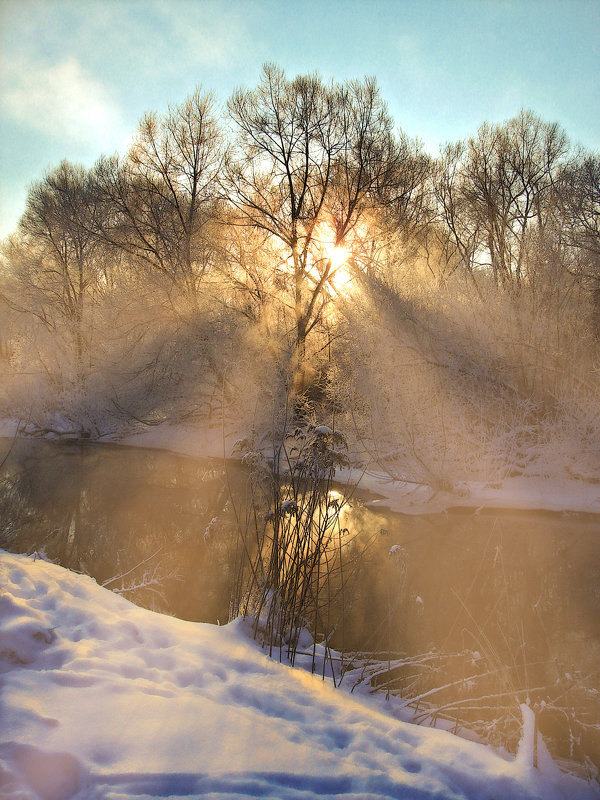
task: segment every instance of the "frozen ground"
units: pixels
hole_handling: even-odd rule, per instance
[[[424,798],[490,800],[591,798],[600,796],[596,787],[559,773],[540,747],[540,770],[532,767],[533,732],[528,708],[524,708],[525,732],[517,758],[501,757],[492,750],[441,731],[407,724],[394,718],[379,697],[356,697],[301,669],[293,669],[268,657],[250,637],[243,620],[224,627],[185,622],[139,608],[84,577],[47,562],[0,551],[0,670],[3,680],[0,701],[0,796],[5,800],[106,800],[202,797],[217,800],[270,797],[282,800],[318,798]]]

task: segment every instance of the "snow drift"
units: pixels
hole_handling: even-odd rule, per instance
[[[533,769],[527,736],[516,759],[500,756],[490,749],[437,730],[420,728],[394,719],[375,698],[355,698],[301,669],[293,669],[267,657],[250,637],[243,619],[223,627],[186,622],[144,610],[98,586],[93,580],[41,560],[0,552],[0,671],[3,675],[0,699],[0,795],[7,800],[113,800],[186,797],[226,798],[407,798],[490,799],[597,797],[596,789],[549,766]]]

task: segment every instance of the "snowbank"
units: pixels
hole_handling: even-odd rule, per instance
[[[338,482],[358,486],[359,491],[375,495],[369,505],[385,507],[392,511],[410,514],[438,513],[457,507],[476,510],[480,508],[526,510],[600,514],[600,474],[596,483],[576,478],[552,477],[552,470],[548,464],[549,476],[527,475],[506,478],[500,482],[465,481],[456,486],[453,491],[434,491],[430,486],[393,480],[382,471],[355,468],[339,470],[336,475]],[[134,432],[106,435],[102,441],[144,448],[161,449],[197,458],[239,458],[239,453],[233,454],[235,442],[244,434],[230,426],[224,432],[221,425],[185,424],[164,423],[140,428]],[[17,430],[18,421],[5,418],[0,420],[0,437],[12,438]],[[355,454],[354,462],[363,460],[360,454]]]
[[[0,671],[4,673],[1,698],[0,795],[8,800],[113,800],[186,797],[227,798],[402,798],[492,799],[597,797],[594,787],[551,770],[534,770],[525,743],[517,759],[505,760],[488,748],[434,729],[424,729],[395,720],[374,702],[355,697],[302,670],[290,668],[268,658],[250,638],[242,620],[222,628],[186,622],[140,609],[87,578],[46,562],[0,552]]]
[[[382,474],[370,473],[360,478],[359,489],[379,494],[379,498],[367,504],[374,508],[380,506],[388,508],[392,511],[411,514],[438,513],[459,507],[479,510],[484,508],[527,511],[538,510],[578,513],[600,513],[600,485],[575,479],[556,479],[524,476],[505,479],[501,482],[493,484],[473,481],[461,483],[454,491],[435,491],[428,486],[411,484],[392,480]],[[354,475],[349,474],[346,481],[351,482]]]

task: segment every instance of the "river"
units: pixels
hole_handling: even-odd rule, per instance
[[[600,762],[600,519],[587,514],[458,509],[441,514],[403,515],[372,507],[368,496],[356,491],[339,515],[346,539],[344,592],[332,603],[332,647],[345,652],[360,652],[353,661],[376,673],[373,684],[409,700],[428,693],[427,702],[414,706],[417,721],[432,721],[436,713],[460,727],[470,726],[486,740],[514,749],[520,724],[517,700],[528,700],[537,708],[540,727],[556,758],[573,758],[591,769]],[[250,477],[239,465],[191,458],[164,451],[109,445],[21,439],[0,441],[0,523],[0,547],[15,552],[39,553],[65,566],[83,572],[142,605],[189,620],[223,624],[229,619],[240,509],[245,507]]]

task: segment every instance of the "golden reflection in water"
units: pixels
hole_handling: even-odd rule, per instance
[[[410,668],[395,669],[392,688],[414,694],[448,682],[455,686],[435,699],[454,703],[502,692],[516,693],[524,684],[558,688],[573,705],[591,714],[588,690],[598,686],[600,649],[600,544],[595,517],[514,513],[405,516],[372,511],[356,500],[346,504],[344,490],[331,489],[326,504],[339,507],[344,542],[343,589],[331,610],[344,616],[344,640],[332,638],[333,647],[409,654]],[[93,575],[99,583],[120,574],[124,583],[158,579],[157,590],[140,591],[129,599],[195,621],[227,620],[237,543],[229,490],[220,466],[153,451],[31,442],[17,444],[4,469],[2,546],[22,553],[44,549],[49,557]],[[247,486],[247,475],[240,470],[238,481],[231,470],[229,483],[239,504]],[[415,658],[433,650],[439,655],[417,665]],[[127,572],[139,562],[140,571]],[[330,589],[338,592],[337,577]],[[178,579],[164,579],[175,571]]]

